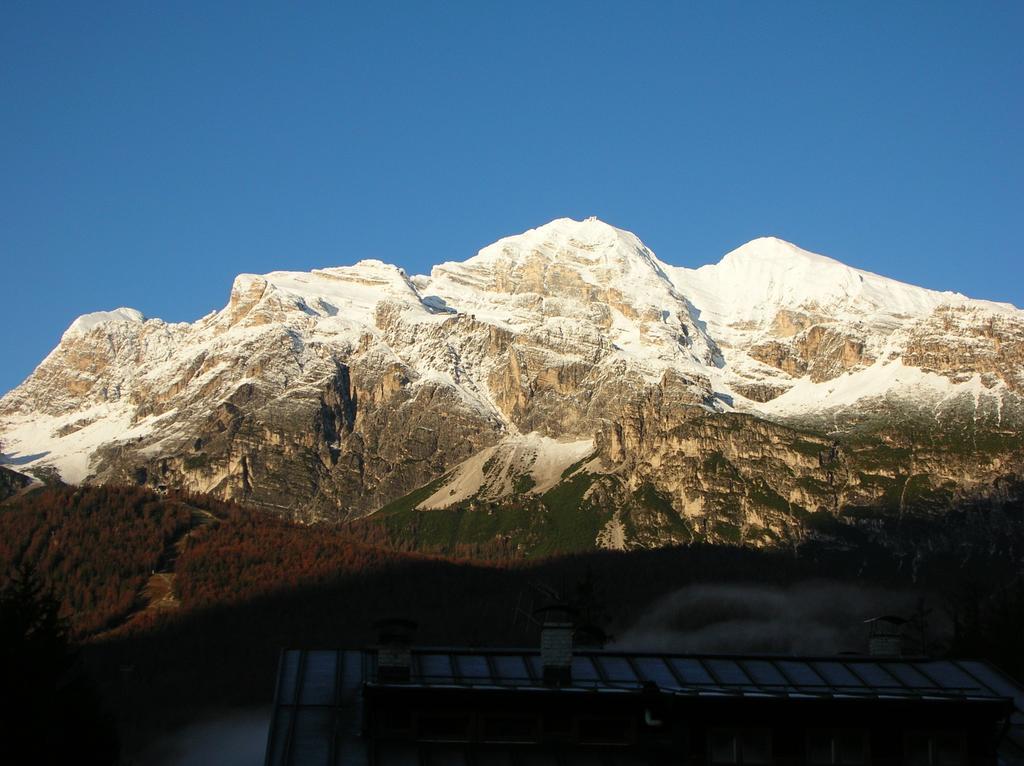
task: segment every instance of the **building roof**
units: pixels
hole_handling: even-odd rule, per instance
[[[699,655],[576,650],[572,658],[572,682],[557,693],[618,694],[643,691],[700,698],[892,700],[912,700],[920,702],[973,701],[979,704],[1013,701],[1015,707],[1005,744],[1009,756],[1024,758],[1024,689],[986,662],[971,660],[941,660],[855,656],[808,657]],[[540,655],[537,650],[515,649],[416,648],[412,650],[410,680],[399,684],[377,680],[375,651],[314,650],[286,650],[282,655],[267,754],[267,764],[320,764],[365,763],[365,747],[360,738],[364,684],[381,688],[552,691],[543,684]]]

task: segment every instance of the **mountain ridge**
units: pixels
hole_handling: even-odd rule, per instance
[[[1022,311],[1012,303],[970,297],[955,291],[942,291],[915,285],[851,266],[831,257],[808,251],[780,237],[769,235],[757,237],[724,254],[717,263],[710,263],[697,267],[686,267],[663,263],[631,232],[617,228],[594,217],[579,221],[569,218],[555,219],[548,224],[517,235],[507,236],[484,248],[466,261],[445,261],[432,267],[432,271],[451,265],[459,266],[491,253],[505,241],[517,241],[546,229],[567,224],[595,224],[629,237],[652,257],[655,267],[673,286],[678,287],[663,271],[665,266],[684,275],[715,270],[736,261],[743,263],[764,255],[763,244],[771,245],[773,249],[789,251],[796,258],[809,260],[859,275],[880,280],[934,296],[938,299],[928,309],[946,300],[958,303],[967,302],[1009,312]],[[266,274],[242,273],[236,277],[231,293],[240,287],[239,281],[266,280],[271,277],[293,277],[297,275],[322,275],[328,277],[368,268],[393,271],[409,285],[417,296],[435,275],[408,275],[404,268],[373,258],[359,259],[350,266],[333,266],[314,268],[307,272],[275,271]],[[107,321],[147,321],[153,319],[164,321],[156,317],[147,317],[139,310],[123,306],[116,309],[89,312],[73,319],[65,332],[73,330],[83,331]],[[193,322],[178,322],[169,324],[193,324],[206,317],[201,317]]]
[[[373,259],[342,267],[235,277],[227,306],[194,322],[169,324],[126,308],[81,317],[27,380],[0,400],[0,434],[7,444],[7,461],[42,478],[58,474],[68,481],[124,481],[212,493],[304,519],[359,517],[440,480],[466,461],[503,444],[520,456],[502,464],[524,466],[521,444],[593,443],[594,456],[588,480],[609,508],[625,508],[640,487],[652,485],[681,520],[725,513],[733,526],[776,524],[776,535],[800,524],[760,512],[758,482],[768,482],[784,505],[839,513],[844,499],[882,502],[886,481],[906,481],[923,459],[947,506],[961,498],[996,494],[999,481],[1021,477],[1020,450],[999,440],[1020,434],[1024,383],[1024,313],[1013,307],[920,288],[849,267],[774,238],[759,238],[696,270],[664,263],[633,234],[593,219],[559,219],[520,235],[503,238],[463,262],[445,261],[421,276]],[[848,475],[848,491],[828,488],[818,456],[831,442],[870,437],[900,444],[925,431],[936,445],[971,435],[998,448],[949,463],[903,455],[870,493],[860,475]],[[742,414],[740,432],[792,476],[769,477],[731,432],[704,419]],[[526,467],[519,476],[482,473],[477,505],[526,492]],[[726,480],[699,467],[716,454],[739,471],[730,506]],[[804,431],[817,434],[810,460],[798,450]],[[695,427],[706,431],[707,445],[679,435]],[[660,533],[639,536],[654,545]]]

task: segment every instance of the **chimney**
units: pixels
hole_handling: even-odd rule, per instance
[[[387,618],[374,623],[374,628],[378,630],[377,661],[377,681],[384,683],[404,683],[410,681],[411,665],[411,640],[417,626],[416,622],[401,618]]]
[[[571,609],[565,606],[557,605],[540,608],[536,611],[543,614],[543,621],[541,631],[541,656],[543,672],[543,680],[546,685],[558,686],[571,684],[572,679],[571,670],[574,626]]]
[[[890,615],[886,615],[865,620],[865,624],[869,624],[868,652],[871,657],[902,657],[902,630],[907,621],[901,617]]]

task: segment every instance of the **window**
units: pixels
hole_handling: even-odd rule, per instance
[[[906,737],[906,761],[909,766],[966,766],[967,762],[966,744],[964,736],[961,732],[915,732]]]
[[[376,719],[378,732],[383,735],[407,735],[411,733],[413,728],[413,718],[411,712],[407,709],[386,708],[379,712]]]
[[[717,729],[710,732],[709,739],[709,755],[712,764],[771,764],[771,735],[768,729]]]
[[[525,716],[484,716],[481,722],[481,738],[487,742],[530,742],[538,739],[539,720],[535,717]]]
[[[807,738],[807,763],[813,766],[840,765],[860,765],[868,763],[868,740],[866,732],[862,730],[824,730],[809,732]]]
[[[600,744],[628,744],[632,738],[633,729],[631,720],[626,718],[578,718],[577,727],[579,741],[583,743]]]
[[[570,739],[573,735],[573,720],[570,715],[563,713],[548,713],[543,720],[543,734],[546,739]]]
[[[470,719],[468,715],[454,714],[421,714],[417,716],[416,727],[417,738],[426,741],[457,742],[470,741]]]

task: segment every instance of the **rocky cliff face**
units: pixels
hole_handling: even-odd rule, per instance
[[[850,268],[775,239],[754,240],[713,265],[690,271],[661,262],[635,236],[593,219],[579,222],[564,219],[493,244],[465,262],[441,264],[418,278],[376,261],[303,273],[238,276],[226,307],[191,324],[171,325],[126,308],[81,317],[28,379],[0,401],[0,430],[9,456],[40,476],[58,472],[66,481],[126,481],[209,492],[308,520],[362,517],[384,506],[414,514],[535,509],[522,523],[476,523],[477,530],[528,529],[527,547],[543,537],[544,513],[587,515],[580,534],[587,544],[627,547],[701,538],[765,545],[785,544],[832,520],[859,514],[937,514],[974,502],[1000,508],[1019,502],[1024,463],[1020,442],[1024,372],[1024,313],[1010,306],[924,290]]]
[[[23,474],[8,469],[0,466],[0,501],[5,500],[15,495],[31,483],[31,479]]]

